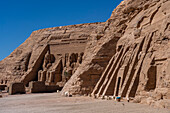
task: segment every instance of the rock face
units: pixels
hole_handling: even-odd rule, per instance
[[[7,58],[0,62],[0,77],[3,83],[9,81],[23,81],[26,85],[31,81],[45,81],[49,84],[56,84],[64,79],[66,83],[62,92],[68,92],[72,94],[91,94],[101,96],[108,96],[135,97],[138,102],[145,103],[152,105],[160,106],[168,108],[169,97],[170,93],[170,8],[169,10],[170,0],[124,0],[113,12],[110,18],[104,23],[87,24],[53,28],[46,29],[33,32],[29,39],[18,48]]]
[[[163,103],[159,101],[169,102],[169,98],[170,86],[170,72],[169,74],[170,54],[170,9],[167,7],[170,6],[170,1],[166,0],[126,0],[121,3],[113,12],[111,17],[106,23],[103,31],[98,33],[100,40],[97,35],[94,39],[95,40],[91,40],[86,48],[85,57],[83,64],[78,68],[76,72],[72,77],[70,81],[69,80],[62,91],[69,91],[74,94],[92,93],[94,95],[108,95],[126,97],[140,97],[143,103],[158,105],[158,103]],[[97,78],[100,77],[100,78],[96,85],[95,78],[99,79]],[[144,101],[149,97],[151,101]],[[163,107],[169,107],[167,103]]]
[[[34,31],[28,39],[12,53],[6,58],[0,62],[0,84],[9,84],[12,82],[20,82],[22,81],[26,86],[31,81],[47,81],[47,83],[55,83],[59,81],[61,81],[61,77],[63,69],[64,68],[68,69],[71,65],[72,66],[71,70],[76,70],[76,65],[80,65],[81,61],[79,63],[77,59],[82,60],[81,56],[84,52],[87,41],[91,38],[90,34],[100,29],[104,26],[104,23],[94,23],[92,24],[84,24],[67,26],[61,27],[49,28],[36,31]],[[75,58],[70,58],[75,56],[76,54],[76,61]],[[74,67],[73,63],[76,64]],[[42,75],[45,74],[45,77]]]

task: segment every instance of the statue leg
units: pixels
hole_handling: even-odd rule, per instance
[[[51,73],[47,72],[46,77],[46,82],[49,83],[50,81],[49,82],[50,74]]]
[[[43,71],[42,74],[41,79],[44,83],[46,81],[46,77],[47,71]]]
[[[53,83],[54,81],[54,72],[52,70],[50,73],[50,82]]]
[[[41,81],[41,74],[42,70],[41,69],[38,73],[38,81]]]

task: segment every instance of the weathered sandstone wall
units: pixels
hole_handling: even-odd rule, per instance
[[[99,96],[118,96],[130,98],[134,96],[137,102],[146,103],[152,105],[160,106],[168,108],[170,96],[170,30],[170,0],[124,0],[112,13],[111,17],[104,23],[85,24],[62,27],[51,28],[40,30],[33,32],[29,38],[9,56],[7,58],[0,62],[0,79],[3,84],[7,84],[13,81],[21,81],[28,85],[28,82],[37,80],[38,73],[43,67],[44,58],[48,50],[56,59],[54,63],[51,67],[52,68],[62,60],[63,65],[66,57],[66,53],[84,53],[82,62],[76,69],[74,73],[64,87],[62,92],[68,92],[72,94],[91,94]]]
[[[9,84],[12,82],[18,82],[22,81],[26,84],[31,81],[39,79],[38,78],[38,71],[42,68],[44,57],[47,51],[50,50],[51,54],[55,55],[55,65],[59,60],[58,56],[64,58],[65,53],[84,52],[84,51],[86,44],[91,37],[90,36],[91,33],[96,31],[99,29],[101,29],[104,24],[105,23],[93,23],[91,24],[84,24],[67,26],[50,28],[34,31],[28,39],[16,49],[6,58],[0,62],[0,80],[1,84]]]
[[[166,0],[124,0],[113,12],[110,18],[106,23],[102,31],[98,31],[98,35],[102,37],[95,36],[88,44],[90,44],[86,47],[85,58],[83,63],[65,86],[63,91],[68,91],[74,94],[82,94],[86,93],[88,94],[105,95],[127,97],[135,97],[139,99],[141,103],[153,104],[159,106],[166,107],[170,107],[168,106],[170,91],[170,75],[169,73],[170,67],[169,68],[170,61],[170,9],[168,8],[170,5],[170,1]],[[95,78],[100,79],[95,81],[94,77]]]

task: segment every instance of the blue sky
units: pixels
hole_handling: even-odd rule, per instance
[[[110,16],[113,10],[122,0],[0,0],[0,60],[4,59],[6,57],[15,49],[27,39],[33,31],[40,29],[52,27],[69,25],[76,24],[86,23],[99,22],[105,22]]]

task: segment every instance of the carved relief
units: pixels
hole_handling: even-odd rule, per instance
[[[60,54],[58,59],[55,63],[55,59],[54,55],[50,54],[50,51],[46,51],[48,52],[45,54],[43,63],[42,70],[41,69],[38,73],[38,81],[42,81],[49,85],[54,84],[54,85],[57,84],[57,83],[63,81],[61,82],[66,83],[75,72],[80,64],[82,63],[84,53],[83,52],[79,53],[74,53],[68,54],[70,53],[65,53],[63,57],[62,54]],[[62,62],[63,60],[64,62]],[[62,64],[64,63],[64,65]]]
[[[67,82],[73,74],[74,74],[78,67],[82,62],[84,53],[82,51],[81,53],[77,54],[79,53],[71,53],[69,57],[69,54],[65,54],[65,64],[66,64],[63,70],[63,72],[62,76],[63,82]]]

